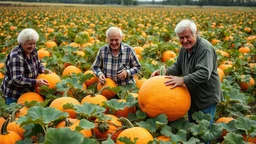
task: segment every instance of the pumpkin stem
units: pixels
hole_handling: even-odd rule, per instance
[[[129,128],[135,127],[134,126],[129,119],[128,119],[124,117],[121,117],[117,119],[123,124],[123,125],[128,127]]]
[[[164,66],[163,64],[160,68],[160,74],[158,75],[163,76],[164,76],[166,72],[165,64]]]
[[[101,94],[105,89],[109,87],[110,86],[105,86],[101,88],[98,92],[98,94]]]
[[[65,127],[68,127],[72,125],[71,121],[67,118],[65,118]]]
[[[107,130],[108,132],[109,127],[108,123],[106,121],[102,121],[98,123],[98,130],[102,133],[106,132]]]
[[[64,91],[63,96],[64,97],[68,97],[68,93],[71,88],[70,86]]]
[[[7,118],[5,122],[3,124],[1,130],[1,134],[0,132],[1,135],[5,135],[9,133],[7,130],[7,127],[9,123],[11,120],[10,118]]]
[[[19,109],[16,109],[12,111],[10,121],[11,122],[15,121],[16,115],[16,113],[20,111]]]

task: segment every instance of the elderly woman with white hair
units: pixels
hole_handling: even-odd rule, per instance
[[[25,28],[27,29],[22,30],[18,36],[18,46],[11,51],[6,60],[6,71],[2,84],[1,88],[4,94],[4,98],[6,99],[6,104],[9,104],[13,102],[17,102],[17,99],[24,93],[28,91],[35,91],[35,85],[41,86],[45,85],[49,85],[47,81],[43,79],[36,79],[37,77],[40,73],[44,73],[47,71],[44,66],[39,59],[37,54],[36,47],[36,42],[38,41],[39,37],[38,33],[33,29],[29,28]]]

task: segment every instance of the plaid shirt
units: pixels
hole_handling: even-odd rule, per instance
[[[40,72],[41,74],[44,69],[45,69],[38,57],[36,49],[32,52],[31,53],[31,58],[29,59],[26,55],[22,47],[20,45],[11,51],[11,52],[8,56],[6,62],[6,68],[7,70],[3,79],[1,88],[4,94],[4,97],[10,97],[17,100],[25,91],[26,93],[26,89],[30,89],[28,90],[33,91],[36,83],[36,78]]]
[[[126,85],[131,83],[135,83],[135,81],[133,77],[134,74],[138,73],[141,68],[141,66],[132,47],[126,44],[122,43],[121,44],[121,48],[119,53],[117,56],[113,56],[113,55],[108,45],[106,45],[100,48],[98,52],[95,60],[93,64],[92,65],[92,69],[94,73],[98,76],[102,73],[106,76],[104,77],[110,78],[115,81],[116,84],[120,86],[121,85]],[[118,71],[123,70],[121,69],[126,69],[128,75],[124,80],[118,79],[117,75]]]

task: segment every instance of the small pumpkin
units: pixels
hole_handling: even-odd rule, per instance
[[[10,121],[10,119],[7,119],[4,123],[1,129],[0,138],[0,144],[15,144],[17,141],[22,140],[21,136],[15,132],[13,131],[9,131],[8,132],[7,127]]]
[[[250,76],[250,78],[249,82],[245,82],[241,81],[239,84],[240,87],[242,91],[244,91],[248,90],[250,86],[254,86],[255,82],[253,78]],[[245,78],[245,75],[242,75],[241,77],[242,79]]]
[[[20,104],[24,105],[24,104],[26,101],[31,102],[33,101],[42,102],[44,101],[44,98],[39,94],[35,92],[27,92],[23,94],[18,98],[17,103]]]
[[[88,87],[95,83],[99,81],[97,77],[93,72],[92,70],[89,70],[85,71],[84,75],[88,74],[92,74],[95,76],[93,77],[92,77],[89,79],[85,81],[85,83],[87,86]]]
[[[120,129],[122,126],[122,124],[115,115],[109,114],[107,114],[105,115],[111,118],[110,120],[102,121],[98,119],[96,119],[94,123],[95,123],[95,128],[92,129],[92,130],[95,134],[95,136],[99,139],[107,139],[109,134],[113,135],[110,137],[115,141],[117,137],[121,131],[122,130],[117,130]]]
[[[92,95],[88,95],[86,96],[82,99],[81,104],[86,103],[84,102],[100,105],[98,106],[102,106],[104,101],[107,101],[107,98],[105,96],[98,94],[90,94]]]
[[[49,73],[47,74],[39,74],[36,79],[44,79],[48,81],[48,87],[52,89],[53,88],[55,88],[55,85],[62,80],[61,79],[56,73]],[[40,93],[40,90],[38,86],[36,84],[35,88],[36,92]]]
[[[123,117],[128,118],[129,113],[135,113],[136,111],[136,107],[134,106],[130,107],[125,107],[125,108],[121,110],[118,110],[113,114],[118,117]],[[126,100],[124,99],[119,99],[116,101],[121,102],[126,102]]]
[[[52,107],[57,109],[68,113],[70,118],[75,118],[76,116],[76,112],[72,109],[63,109],[63,105],[70,103],[71,104],[76,105],[80,105],[80,102],[76,99],[72,97],[61,97],[59,98],[58,98],[52,101],[49,107]]]
[[[108,99],[110,99],[115,96],[115,93],[109,90],[105,89],[104,88],[104,87],[108,87],[112,88],[117,87],[116,83],[110,78],[106,78],[105,81],[104,85],[103,83],[102,85],[99,81],[97,85],[97,90],[98,92],[103,89],[104,90],[100,93]]]
[[[62,75],[63,77],[67,75],[69,75],[73,73],[78,74],[78,73],[82,73],[82,70],[79,68],[75,66],[71,65],[68,66],[63,70]]]
[[[157,136],[157,140],[160,141],[168,142],[172,139],[171,138],[163,135],[159,135],[161,136]]]
[[[231,117],[230,117],[223,117],[219,118],[216,122],[217,123],[225,123],[227,124],[231,121],[235,119]],[[227,133],[227,132],[224,128],[222,132],[222,137],[224,137]]]
[[[162,53],[162,57],[161,61],[163,62],[167,62],[165,61],[176,58],[176,53],[170,50],[167,50]]]
[[[121,117],[120,119],[119,117],[119,120],[126,124],[128,127],[128,128],[124,130],[118,135],[117,139],[116,144],[124,144],[124,143],[119,141],[118,139],[122,137],[127,137],[132,141],[134,141],[135,138],[137,138],[137,142],[135,143],[142,144],[147,144],[148,142],[153,140],[153,137],[149,131],[144,128],[140,127],[134,127],[128,119],[126,118]]]

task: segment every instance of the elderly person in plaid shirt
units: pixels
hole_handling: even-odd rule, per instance
[[[1,88],[4,94],[4,96],[6,100],[6,104],[9,104],[13,102],[17,102],[17,99],[24,93],[28,91],[34,91],[35,85],[41,86],[45,85],[49,85],[47,81],[43,79],[36,79],[37,77],[40,73],[44,73],[47,71],[39,59],[37,54],[36,47],[36,42],[38,41],[39,37],[38,33],[34,30],[29,28],[25,28],[27,29],[22,30],[18,36],[18,43],[19,45],[11,51],[11,52],[8,56],[6,62],[6,71],[2,84]]]
[[[92,69],[99,79],[100,83],[104,84],[105,82],[105,77],[110,78],[115,81],[116,84],[120,86],[125,85],[127,85],[135,82],[133,75],[137,74],[141,68],[141,66],[132,47],[124,43],[122,43],[122,30],[116,27],[111,27],[106,31],[106,35],[108,42],[108,44],[100,48],[98,52],[95,60],[92,66]]]

